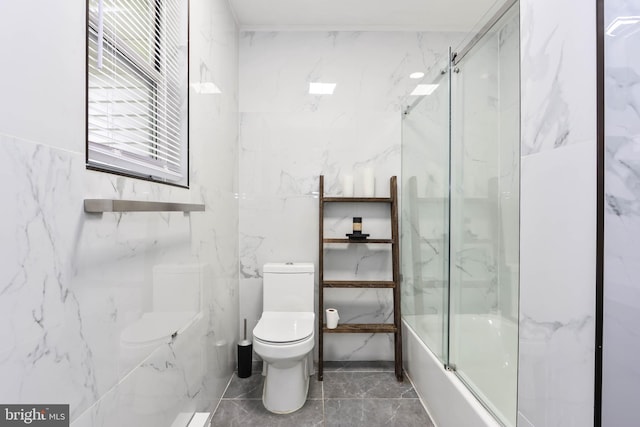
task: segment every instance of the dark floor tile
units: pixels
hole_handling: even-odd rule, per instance
[[[235,374],[232,379],[222,399],[262,399],[264,378],[260,373],[254,374],[247,378],[238,378]],[[317,377],[314,375],[309,377],[309,384],[308,399],[322,399],[322,383],[317,381]]]
[[[394,362],[390,361],[326,361],[323,365],[324,372],[342,371],[359,372],[382,371],[394,371],[395,367]]]
[[[234,375],[216,412],[212,421],[212,426],[304,427],[308,426],[347,427],[390,427],[394,426],[411,427],[433,427],[432,422],[420,402],[408,379],[401,383],[396,381],[392,362],[331,362],[326,370],[323,382],[317,381],[317,375],[311,375],[307,402],[301,409],[292,414],[282,415],[272,414],[264,408],[261,400],[264,378],[259,370],[250,377],[242,379]]]
[[[309,380],[310,380],[308,395],[308,399],[323,399],[323,383],[317,380],[317,375],[313,374],[315,375],[310,376]]]
[[[249,378],[240,378],[234,374],[228,387],[224,394],[223,399],[262,399],[263,377],[260,373],[253,373]]]
[[[325,404],[325,427],[357,427],[361,426],[374,427],[430,427],[434,426],[418,399],[326,399]]]
[[[308,400],[301,409],[291,414],[280,415],[271,413],[264,408],[261,401],[257,400],[222,400],[215,413],[211,423],[212,427],[249,427],[253,426],[266,427],[310,427],[323,425],[323,402],[320,400]]]
[[[406,379],[402,382],[397,381],[393,372],[327,372],[324,376],[324,398],[329,399],[333,398],[344,399],[356,398],[360,399],[367,398],[418,398],[410,382]]]

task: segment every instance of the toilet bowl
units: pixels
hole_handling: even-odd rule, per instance
[[[314,326],[315,316],[313,304],[314,298],[314,265],[310,263],[267,263],[263,269],[263,312],[261,317],[253,331],[253,349],[263,359],[263,373],[265,377],[262,400],[265,408],[273,413],[284,414],[294,412],[303,406],[307,397],[309,385],[309,378],[313,371],[313,351],[315,340]]]
[[[314,327],[315,314],[307,312],[264,312],[253,333],[254,341],[253,345],[256,352],[263,360],[263,373],[266,377],[263,392],[263,405],[271,412],[284,414],[293,412],[301,408],[306,400],[313,365],[312,352],[315,340]]]

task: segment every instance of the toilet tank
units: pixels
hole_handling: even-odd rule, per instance
[[[263,268],[263,311],[283,311],[314,312],[314,263],[266,263]]]

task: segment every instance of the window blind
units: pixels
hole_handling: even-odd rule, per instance
[[[187,2],[183,0],[88,0],[88,48],[87,163],[90,167],[182,184],[187,184],[187,78],[188,49],[187,44]]]

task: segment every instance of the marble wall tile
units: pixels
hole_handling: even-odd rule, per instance
[[[579,426],[590,425],[593,418],[595,306],[595,140],[540,153],[535,156],[526,156],[522,158],[521,177],[520,304],[518,402],[518,412],[534,426]]]
[[[636,16],[640,14],[640,6],[632,2],[606,0],[605,5],[605,142],[606,146],[605,165],[605,245],[604,300],[603,391],[602,425],[630,426],[638,416],[634,398],[640,391],[640,376],[634,355],[640,351],[639,327],[640,293],[638,282],[640,275],[640,258],[637,254],[637,241],[640,234],[640,211],[638,203],[638,173],[640,165],[637,147],[639,133],[637,108],[640,66],[637,56],[640,45],[637,30],[637,24],[614,27],[618,17]]]
[[[2,186],[0,193],[7,200],[18,201],[8,205],[2,216],[2,296],[0,300],[3,316],[0,336],[5,344],[2,350],[2,401],[46,401],[55,397],[57,403],[71,403],[71,417],[82,409],[83,402],[96,400],[100,392],[91,350],[85,337],[80,318],[81,306],[76,294],[68,289],[76,268],[68,256],[74,252],[78,232],[77,225],[81,216],[81,204],[76,203],[72,192],[79,193],[82,184],[77,171],[83,169],[82,158],[78,155],[54,151],[42,146],[22,143],[16,139],[3,136],[0,146],[2,153]],[[38,378],[47,378],[45,383]]]
[[[339,177],[344,174],[354,175],[356,192],[361,191],[361,173],[365,166],[374,167],[376,175],[376,189],[382,194],[388,194],[388,177],[398,171],[397,166],[400,157],[400,137],[399,114],[392,112],[350,112],[337,111],[312,113],[307,112],[293,113],[241,113],[240,148],[241,152],[240,175],[241,196],[244,200],[259,197],[308,197],[318,193],[318,174],[325,174],[325,186],[327,193],[340,194]]]
[[[265,112],[400,111],[400,102],[415,86],[415,82],[407,79],[409,73],[416,71],[427,71],[441,58],[447,56],[447,47],[452,40],[457,41],[460,36],[442,33],[392,32],[345,32],[244,32],[241,39],[240,108],[242,112]],[[308,94],[309,82],[337,83],[334,96],[316,96]]]
[[[5,137],[2,142],[4,178],[1,194],[11,200],[19,200],[17,209],[2,222],[3,241],[16,243],[3,246],[3,267],[2,312],[6,317],[1,331],[3,342],[10,344],[2,351],[3,401],[48,402],[70,403],[72,421],[86,410],[99,410],[92,406],[130,375],[139,375],[137,366],[151,353],[138,353],[129,357],[123,351],[120,337],[123,329],[151,309],[152,286],[151,267],[162,262],[188,263],[208,258],[209,252],[191,253],[190,234],[198,232],[190,227],[189,217],[182,214],[108,214],[92,217],[82,213],[84,157]],[[191,397],[199,396],[209,404],[222,393],[232,367],[232,352],[238,312],[228,307],[236,301],[237,278],[224,280],[225,268],[214,261],[212,266],[202,272],[203,294],[202,321],[207,327],[192,337],[193,347],[189,352],[197,351],[203,370],[193,375]],[[151,401],[147,405],[163,406],[163,401]],[[154,387],[155,380],[149,379],[148,387]],[[124,192],[125,197],[139,194]],[[205,387],[211,390],[204,398]],[[139,419],[136,425],[146,425]]]
[[[0,195],[11,202],[1,216],[0,337],[6,345],[0,349],[1,400],[7,403],[69,403],[73,425],[159,425],[182,413],[211,409],[220,397],[232,372],[238,319],[237,80],[237,29],[226,2],[192,1],[191,78],[215,81],[222,93],[214,95],[199,94],[191,87],[191,171],[190,190],[86,170],[84,163],[84,78],[66,69],[72,68],[83,74],[85,23],[82,5],[70,4],[45,14],[31,14],[32,2],[16,4],[0,16],[3,34],[19,34],[41,17],[45,28],[57,16],[56,44],[71,49],[64,62],[50,58],[60,53],[51,48],[42,55],[16,58],[26,71],[12,81],[23,89],[18,93],[12,89],[3,92],[2,111],[11,110],[30,119],[39,114],[38,126],[4,115],[0,122]],[[198,264],[197,286],[201,286],[198,321],[184,331],[184,340],[155,346],[134,354],[123,350],[122,330],[153,308],[153,267],[159,264]],[[114,198],[204,203],[207,211],[200,213],[164,213],[84,214],[82,206],[83,198]],[[44,33],[37,33],[1,49],[38,50]],[[176,294],[184,292],[188,280],[176,280]],[[226,64],[195,74],[201,64]],[[56,88],[42,91],[38,86],[54,79]],[[46,71],[46,78],[34,78],[31,85],[21,80]],[[151,392],[146,396],[135,394],[140,384]],[[66,94],[52,107],[57,89]]]
[[[175,420],[189,418],[196,411],[202,412],[211,411],[210,402],[206,399],[216,399],[216,388],[225,387],[229,380],[228,375],[214,375],[213,379],[203,380],[206,376],[205,371],[210,370],[210,352],[206,349],[209,344],[202,336],[207,324],[201,322],[171,342],[159,347],[141,362],[139,367],[134,370],[100,398],[98,402],[83,413],[70,424],[75,427],[104,426],[120,425],[125,426],[156,425],[170,425]]]
[[[522,106],[522,155],[528,155],[592,139],[595,132],[596,106],[594,100],[595,68],[595,9],[593,5],[585,6],[584,2],[577,0],[566,0],[557,2],[522,0],[520,4],[521,12],[521,92],[524,102]]]
[[[578,1],[544,2],[521,0],[521,146],[520,231],[520,317],[519,340],[518,419],[523,425],[540,426],[576,426],[591,425],[593,420],[595,312],[595,263],[596,151],[595,4],[586,6]]]
[[[240,41],[240,247],[242,299],[252,302],[241,310],[253,325],[260,317],[262,264],[272,261],[318,261],[318,214],[317,207],[318,175],[325,174],[325,192],[331,195],[341,195],[340,177],[347,174],[355,177],[354,194],[362,194],[361,172],[365,166],[374,167],[376,177],[376,196],[389,195],[389,176],[400,175],[401,124],[400,113],[416,83],[407,77],[412,71],[426,71],[447,53],[448,43],[458,35],[423,33],[377,32],[243,32]],[[325,351],[327,360],[392,358],[389,337],[380,335],[352,338],[328,336]],[[391,312],[391,295],[383,291],[351,292],[347,297],[357,301],[355,311],[340,301],[345,295],[328,294],[325,303],[336,305],[344,321],[362,321],[388,318]],[[357,213],[348,209],[334,212],[325,224],[326,230],[340,236],[351,231],[351,216],[363,216],[365,232],[386,233],[384,215],[360,207]],[[325,270],[325,275],[364,274],[370,268],[385,275],[390,276],[390,263],[384,261],[388,254],[364,248],[364,252],[357,254],[349,261]],[[337,84],[334,96],[308,95],[308,83],[317,81]],[[343,252],[335,248],[326,254],[328,260],[344,260]]]
[[[0,39],[13,42],[0,45],[0,54],[11,66],[3,67],[0,91],[3,95],[0,103],[3,107],[0,117],[0,132],[67,150],[84,151],[85,126],[66,126],[70,117],[81,119],[85,114],[85,7],[85,2],[79,0],[69,1],[63,5],[41,4],[35,0],[16,3],[4,2],[0,7],[0,14],[3,18],[0,33]],[[61,25],[59,20],[52,17],[60,17],[66,24]],[[52,85],[52,75],[56,78],[56,83]],[[33,31],[34,25],[38,26],[39,31]]]

